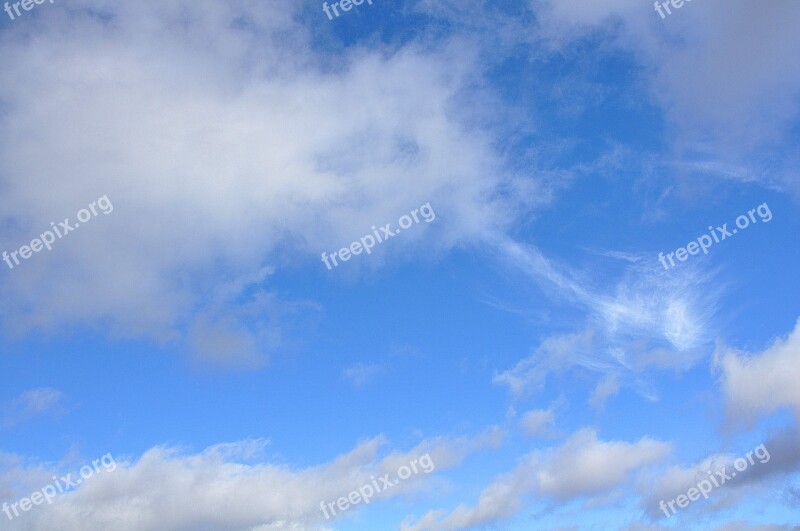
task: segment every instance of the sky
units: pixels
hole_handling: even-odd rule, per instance
[[[366,0],[359,5],[301,0],[42,0],[25,0],[0,14],[0,528],[15,531],[520,530],[787,531],[800,529],[800,102],[800,4],[795,0],[651,3],[643,0]]]

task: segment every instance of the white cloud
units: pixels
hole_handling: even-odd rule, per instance
[[[644,437],[633,444],[622,441],[603,441],[598,439],[594,430],[584,429],[577,432],[551,455],[535,474],[537,479],[539,492],[564,500],[584,495],[596,495],[625,482],[630,472],[639,468],[659,461],[672,451],[669,444]]]
[[[791,131],[800,117],[800,65],[784,59],[800,46],[800,37],[795,30],[800,22],[800,5],[790,0],[779,0],[768,4],[736,2],[721,7],[715,3],[688,2],[664,20],[657,14],[652,3],[624,0],[593,2],[581,0],[534,0],[532,4],[539,16],[538,30],[545,44],[561,49],[578,39],[601,34],[610,38],[602,43],[603,51],[609,51],[608,42],[634,54],[644,73],[654,101],[660,105],[678,132],[674,135],[677,157],[689,165],[698,163],[714,169],[713,176],[748,181],[756,180],[799,193],[800,188],[794,175],[798,159],[791,143],[781,144],[780,135]],[[785,164],[774,164],[775,154],[784,154]],[[725,166],[733,171],[718,171]]]
[[[524,413],[520,419],[520,424],[525,434],[530,437],[550,437],[554,435],[555,431],[555,415],[552,408],[546,409],[531,410]]]
[[[325,273],[318,253],[336,249],[427,201],[433,205],[440,221],[392,240],[358,263],[369,268],[380,267],[388,256],[411,256],[424,239],[427,254],[435,254],[509,222],[508,211],[489,198],[503,181],[501,163],[486,135],[465,123],[459,99],[468,93],[474,60],[462,46],[443,46],[432,52],[410,45],[397,50],[353,48],[339,55],[312,48],[310,35],[294,20],[300,6],[292,2],[242,2],[233,7],[211,0],[165,3],[152,0],[125,5],[105,0],[82,0],[62,9],[49,9],[0,33],[4,51],[26,60],[9,62],[0,74],[1,121],[0,204],[9,228],[0,235],[0,248],[14,250],[105,193],[116,208],[1,277],[0,294],[18,304],[3,307],[2,321],[14,332],[102,322],[115,333],[171,340],[189,333],[199,359],[215,361],[230,356],[232,364],[259,365],[271,318],[242,325],[238,314],[205,314],[217,278],[250,278],[267,264],[314,263]]]
[[[522,507],[522,497],[531,494],[563,501],[582,497],[605,496],[608,492],[628,482],[632,473],[641,468],[659,462],[672,451],[669,444],[644,437],[635,443],[599,440],[594,430],[586,428],[574,433],[563,445],[546,452],[534,452],[525,457],[520,465],[510,472],[499,477],[482,491],[476,504],[472,507],[461,505],[449,512],[441,511],[431,511],[416,521],[407,520],[402,527],[403,531],[448,530],[466,529],[492,523],[512,515]]]
[[[26,390],[5,407],[5,411],[3,417],[3,425],[7,427],[12,427],[16,425],[27,421],[37,416],[48,413],[57,414],[64,412],[64,408],[61,404],[63,397],[63,393],[56,389],[44,387]]]
[[[494,383],[507,385],[513,394],[520,395],[529,389],[541,389],[548,374],[552,372],[560,372],[570,367],[575,359],[591,359],[593,338],[590,331],[586,331],[580,334],[574,334],[547,338],[535,351],[532,355],[518,362],[514,368],[495,375],[492,379]]]
[[[715,474],[715,478],[722,482],[717,472],[726,472],[730,478],[718,486],[708,483],[711,489],[708,500],[702,498],[681,509],[681,513],[709,513],[723,511],[758,498],[763,494],[779,492],[786,484],[783,479],[800,469],[800,448],[797,444],[798,432],[795,428],[786,428],[768,437],[763,443],[737,452],[715,452],[688,466],[672,466],[662,471],[649,482],[642,483],[639,487],[643,509],[653,518],[665,518],[659,507],[660,501],[669,502]],[[740,471],[733,466],[736,459],[746,460],[748,467]]]
[[[214,446],[196,454],[186,454],[175,448],[155,447],[133,462],[116,457],[117,469],[97,474],[80,485],[75,491],[59,496],[52,505],[36,506],[23,516],[5,524],[4,529],[33,531],[58,529],[62,531],[98,531],[112,529],[123,531],[184,531],[203,529],[239,531],[259,529],[321,529],[332,524],[320,510],[320,502],[334,500],[386,473],[396,474],[398,468],[427,453],[435,465],[435,472],[456,466],[470,453],[498,443],[498,430],[492,429],[476,436],[455,438],[440,437],[423,441],[407,452],[396,451],[379,458],[379,449],[387,443],[381,436],[363,442],[349,452],[328,463],[305,468],[262,462],[266,441],[248,441]],[[47,485],[52,475],[65,472],[45,465],[25,466],[15,459],[10,468],[0,473],[0,488],[14,486],[15,494],[6,496],[13,501]],[[432,474],[419,474],[405,480],[396,487],[376,495],[371,503],[431,488]],[[359,510],[352,507],[345,515],[350,518]]]
[[[426,14],[445,19],[461,30],[476,34],[485,47],[483,54],[501,61],[521,45],[528,45],[531,54],[543,60],[567,58],[594,62],[599,70],[607,57],[630,59],[632,68],[638,71],[630,98],[660,107],[666,119],[662,170],[686,185],[709,178],[759,183],[790,192],[800,199],[800,182],[795,178],[800,160],[792,136],[800,118],[800,65],[785,59],[800,46],[800,38],[795,30],[800,21],[800,6],[792,0],[778,0],[767,4],[736,2],[721,7],[713,3],[687,2],[664,20],[656,13],[653,3],[634,0],[612,0],[601,2],[585,0],[530,0],[512,14],[487,2],[446,0],[419,0],[418,5]],[[608,85],[581,74],[560,77],[556,86],[546,87],[548,112],[555,106],[566,115],[581,113],[609,91]],[[591,58],[580,51],[587,42],[593,51]]]
[[[589,403],[592,408],[598,411],[603,410],[606,402],[609,397],[614,396],[620,391],[620,384],[618,376],[614,374],[610,374],[603,377],[595,388],[590,398]]]
[[[637,375],[646,370],[667,368],[681,370],[691,367],[704,353],[703,347],[711,340],[710,324],[719,294],[719,288],[699,292],[695,287],[710,274],[691,267],[665,272],[658,264],[655,256],[649,261],[628,262],[620,278],[612,288],[593,287],[588,275],[565,264],[555,264],[534,247],[522,245],[505,238],[495,238],[493,243],[511,268],[518,269],[531,278],[556,300],[569,303],[586,311],[588,324],[581,332],[570,334],[557,334],[543,340],[530,356],[522,360],[513,368],[495,375],[494,382],[506,384],[516,396],[530,389],[541,388],[549,374],[566,371],[576,366],[626,379],[636,380]],[[652,395],[649,391],[642,389],[642,393]],[[605,391],[612,392],[613,386]]]
[[[742,418],[752,421],[760,414],[773,412],[779,408],[788,407],[793,409],[796,417],[800,420],[800,387],[797,383],[800,379],[800,319],[794,329],[785,339],[778,339],[770,346],[760,353],[749,355],[719,345],[715,353],[715,367],[721,371],[721,384],[725,395],[729,416],[733,418]]]

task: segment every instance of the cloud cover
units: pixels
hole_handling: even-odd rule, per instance
[[[586,427],[574,433],[561,445],[544,452],[535,451],[524,457],[515,469],[497,478],[483,489],[475,506],[461,505],[450,511],[431,511],[415,521],[407,520],[401,528],[404,531],[434,531],[467,529],[490,524],[511,516],[522,508],[524,496],[564,501],[585,497],[605,496],[609,491],[626,484],[638,469],[657,463],[669,455],[672,450],[668,443],[647,438],[634,442],[600,440],[595,430]]]
[[[320,251],[334,249],[417,205],[431,201],[443,222],[426,231],[411,231],[375,253],[368,267],[378,267],[386,257],[413,249],[423,238],[434,252],[470,240],[474,234],[506,224],[509,217],[493,203],[493,192],[502,180],[501,162],[484,134],[465,125],[459,103],[471,76],[471,58],[452,46],[433,51],[410,45],[399,48],[353,48],[338,56],[314,47],[307,29],[295,20],[297,5],[291,2],[242,2],[234,9],[213,0],[121,3],[101,0],[83,0],[58,10],[49,10],[0,34],[5,51],[27,60],[11,62],[0,74],[3,113],[0,117],[0,207],[10,230],[2,232],[0,247],[14,250],[103,193],[115,204],[114,214],[75,233],[50,252],[38,253],[0,280],[0,294],[19,303],[1,317],[12,333],[103,323],[116,334],[166,340],[189,333],[197,338],[188,345],[206,345],[198,358],[209,359],[226,355],[207,351],[210,345],[235,347],[233,364],[258,365],[256,351],[267,350],[270,316],[242,327],[240,315],[208,315],[208,309],[221,306],[212,296],[215,278],[250,278],[267,265],[317,262]],[[198,327],[208,328],[214,337],[198,337]]]
[[[323,529],[329,525],[320,509],[320,502],[335,500],[387,473],[395,476],[399,467],[428,453],[437,472],[457,466],[469,455],[484,448],[498,446],[503,433],[494,427],[474,436],[438,437],[424,440],[408,451],[381,452],[388,440],[380,436],[363,441],[350,451],[327,463],[300,468],[263,458],[269,441],[253,440],[215,445],[198,453],[190,453],[175,447],[153,447],[135,460],[116,459],[117,469],[99,474],[72,491],[56,498],[52,505],[37,506],[10,522],[4,523],[4,529],[34,531],[58,529],[64,531],[97,531],[111,529],[123,531],[187,531],[201,529],[236,531],[272,529]],[[0,475],[0,491],[6,491],[9,499],[13,488],[17,499],[52,482],[49,476],[62,471],[47,464],[30,465],[9,456]],[[430,490],[436,477],[421,473],[374,497],[371,503]]]

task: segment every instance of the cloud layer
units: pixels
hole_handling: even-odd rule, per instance
[[[103,323],[116,333],[165,340],[188,333],[201,360],[231,356],[235,365],[259,365],[256,352],[267,349],[270,319],[243,325],[241,315],[209,315],[221,302],[212,298],[214,277],[249,278],[270,264],[317,264],[320,251],[336,249],[420,204],[432,202],[442,222],[402,235],[372,255],[369,268],[381,265],[386,256],[412,250],[424,238],[429,253],[470,240],[474,234],[508,223],[508,216],[488,199],[502,180],[501,165],[486,136],[465,124],[458,102],[470,79],[470,57],[451,46],[432,52],[410,45],[398,50],[354,48],[338,56],[313,48],[306,29],[292,19],[297,6],[290,2],[243,2],[235,10],[211,0],[169,3],[150,1],[130,5],[86,0],[66,9],[45,11],[28,25],[18,25],[1,35],[6,52],[28,59],[11,63],[0,74],[2,101],[0,164],[3,190],[0,205],[12,230],[2,232],[0,247],[16,249],[104,193],[113,201],[115,213],[71,234],[51,251],[39,253],[2,277],[1,293],[19,304],[2,316],[8,330],[16,332]]]

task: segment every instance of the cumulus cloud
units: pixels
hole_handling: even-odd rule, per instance
[[[354,47],[338,55],[316,47],[295,16],[301,6],[292,2],[242,2],[233,7],[211,0],[122,4],[105,0],[82,0],[61,8],[38,12],[36,17],[1,32],[0,40],[7,53],[27,59],[10,63],[0,74],[0,96],[4,110],[0,122],[0,205],[8,228],[0,236],[2,249],[16,249],[104,193],[114,203],[114,211],[60,240],[52,251],[38,253],[0,279],[0,294],[18,303],[3,310],[2,320],[11,332],[103,323],[116,334],[169,340],[187,335],[199,359],[215,362],[227,356],[236,365],[256,366],[271,330],[268,317],[242,325],[240,315],[207,315],[216,278],[249,278],[265,267],[301,262],[318,263],[320,251],[334,249],[418,205],[431,201],[443,221],[394,239],[372,255],[366,267],[380,267],[387,254],[411,253],[424,238],[428,252],[450,248],[485,230],[504,226],[512,217],[489,198],[503,179],[502,165],[487,136],[465,123],[459,99],[467,92],[474,66],[463,47],[445,45],[432,52],[410,45],[391,50]]]
[[[466,529],[493,523],[516,513],[523,506],[523,497],[532,495],[562,501],[585,497],[607,496],[608,492],[629,482],[633,473],[639,469],[662,461],[671,451],[671,446],[667,443],[647,438],[634,442],[600,440],[594,430],[585,428],[575,433],[560,446],[545,452],[534,452],[526,456],[515,469],[497,478],[482,491],[476,504],[472,506],[461,505],[450,511],[431,511],[415,521],[407,520],[402,527],[403,531],[446,530]]]
[[[752,421],[760,414],[768,414],[786,406],[794,411],[796,417],[800,420],[800,388],[797,384],[800,379],[800,319],[786,338],[780,338],[762,352],[754,354],[748,354],[719,345],[715,353],[715,368],[719,369],[721,382],[730,418],[741,418]]]
[[[663,170],[684,183],[710,179],[755,182],[800,195],[796,169],[800,161],[792,136],[800,118],[800,65],[787,63],[784,58],[800,45],[795,28],[800,20],[800,7],[792,0],[780,0],[766,4],[739,2],[727,4],[723,10],[713,3],[688,2],[662,20],[651,3],[632,0],[589,1],[585,0],[531,0],[515,10],[513,18],[492,4],[451,0],[420,0],[417,5],[428,14],[448,20],[464,31],[477,33],[486,47],[485,55],[505,57],[499,49],[505,52],[526,44],[533,55],[544,61],[566,56],[586,61],[602,61],[621,52],[630,57],[633,68],[638,69],[632,98],[659,106],[665,116]],[[558,104],[566,114],[580,113],[607,94],[607,86],[580,75],[562,80],[556,88],[549,87],[548,108]],[[581,51],[588,42],[594,52],[591,59]],[[576,95],[563,99],[563,93]]]
[[[625,482],[632,471],[661,460],[671,452],[671,445],[645,437],[634,443],[619,441],[605,441],[598,439],[595,431],[587,428],[577,432],[551,454],[534,475],[537,480],[539,493],[566,500],[585,495],[596,495]]]
[[[760,182],[796,192],[800,191],[792,170],[799,161],[790,143],[779,143],[780,134],[789,132],[800,117],[800,65],[785,63],[786,54],[800,46],[800,37],[794,29],[800,22],[800,6],[791,0],[781,0],[764,4],[741,2],[727,4],[723,10],[713,3],[687,3],[664,20],[656,13],[652,4],[629,0],[603,2],[534,0],[532,4],[538,16],[537,26],[547,46],[562,49],[579,39],[594,38],[600,33],[616,46],[632,53],[644,67],[643,72],[654,101],[660,105],[678,132],[671,141],[682,169],[721,178]],[[783,165],[769,161],[780,153],[787,162]],[[601,45],[607,51],[608,41]]]
[[[4,529],[35,531],[41,530],[88,531],[115,529],[122,531],[187,531],[201,529],[240,531],[260,529],[323,529],[326,523],[319,502],[335,500],[387,473],[395,475],[398,468],[427,453],[435,465],[436,472],[456,466],[470,453],[498,443],[498,429],[490,429],[476,436],[455,438],[440,437],[423,441],[407,452],[395,451],[380,457],[380,449],[387,444],[383,436],[369,439],[330,462],[304,469],[262,460],[268,441],[259,440],[217,445],[195,454],[169,447],[154,447],[135,460],[116,458],[117,468],[97,474],[73,491],[59,496],[52,505],[36,506],[22,517],[6,523]],[[25,465],[19,460],[6,459],[8,466],[0,474],[0,485],[10,503],[52,482],[51,475],[65,471],[42,465]],[[371,503],[432,488],[432,475],[418,474],[375,496]],[[353,508],[345,514],[350,517],[358,510]]]
[[[652,518],[665,518],[658,505],[662,499],[666,502],[674,499],[713,475],[721,482],[720,471],[731,477],[718,487],[709,483],[712,488],[707,501],[703,498],[680,510],[684,512],[712,513],[733,507],[760,493],[779,491],[782,487],[781,480],[800,469],[800,447],[796,444],[800,435],[796,428],[786,428],[773,434],[760,444],[737,453],[729,452],[714,453],[689,466],[672,466],[662,472],[650,483],[641,485],[643,507]],[[739,462],[739,468],[734,467],[737,460],[743,460],[747,463]]]

